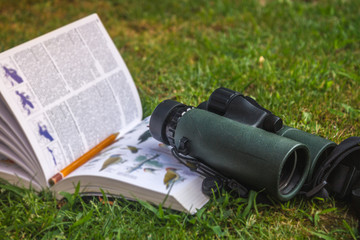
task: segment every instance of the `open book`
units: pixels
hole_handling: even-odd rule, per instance
[[[83,194],[101,194],[101,189],[109,195],[122,196],[131,199],[140,199],[156,204],[162,203],[167,198],[163,206],[192,213],[204,205],[208,199],[201,191],[202,177],[191,171],[177,161],[171,154],[169,148],[152,138],[148,129],[149,118],[142,119],[142,111],[140,99],[132,78],[124,62],[97,15],[94,14],[4,52],[0,56],[0,177],[14,184],[39,190],[49,187],[48,181],[51,177],[111,134],[119,132],[119,136],[114,143],[50,188],[57,194],[62,191],[73,193],[78,182]]]

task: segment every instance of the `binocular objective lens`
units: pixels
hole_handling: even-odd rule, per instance
[[[290,184],[295,179],[293,179],[295,171],[296,171],[298,159],[297,153],[295,150],[286,161],[281,171],[280,178],[279,187],[279,191],[282,192],[286,191],[287,192],[286,190],[291,190],[287,188],[292,186],[290,186]]]

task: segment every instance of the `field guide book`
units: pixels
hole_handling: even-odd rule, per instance
[[[134,82],[124,62],[97,15],[93,14],[84,18],[4,52],[0,54],[0,178],[15,185],[41,190],[50,187],[59,198],[61,191],[73,193],[79,182],[81,194],[100,195],[102,190],[110,196],[120,196],[130,199],[138,199],[155,204],[164,203],[164,207],[194,213],[208,201],[208,197],[202,194],[201,185],[203,178],[178,162],[172,155],[169,148],[151,137],[148,127],[149,117],[143,119],[140,99]],[[114,133],[119,133],[112,143],[52,186],[48,183],[51,178]]]

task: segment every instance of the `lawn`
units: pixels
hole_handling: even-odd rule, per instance
[[[164,99],[171,99],[195,106],[207,99],[212,91],[221,86],[233,89],[254,98],[263,106],[282,118],[285,124],[321,136],[338,143],[351,136],[360,136],[360,0],[294,0],[198,1],[142,0],[122,1],[118,0],[96,1],[64,0],[45,1],[25,0],[14,1],[0,0],[0,52],[10,48],[95,12],[99,15],[125,61],[136,83],[143,105],[144,116],[150,115],[155,107]],[[38,194],[30,190],[21,189],[7,185],[0,185],[0,236],[5,239],[139,239],[161,239],[165,238],[188,239],[206,238],[259,239],[354,239],[358,236],[357,223],[346,203],[334,199],[308,198],[299,196],[290,201],[273,205],[257,203],[255,192],[247,199],[237,198],[224,192],[218,199],[213,199],[194,216],[152,206],[144,202],[132,202],[122,199],[113,199],[81,198],[78,194],[65,196],[65,201],[58,202],[47,190]]]

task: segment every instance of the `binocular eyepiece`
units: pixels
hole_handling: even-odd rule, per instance
[[[268,110],[259,105],[255,100],[250,97],[242,95],[238,92],[222,87],[217,89],[210,95],[209,100],[199,104],[198,108],[206,110],[239,122],[255,127],[263,129],[270,132],[276,132],[282,128],[283,123],[281,118],[273,114]]]

